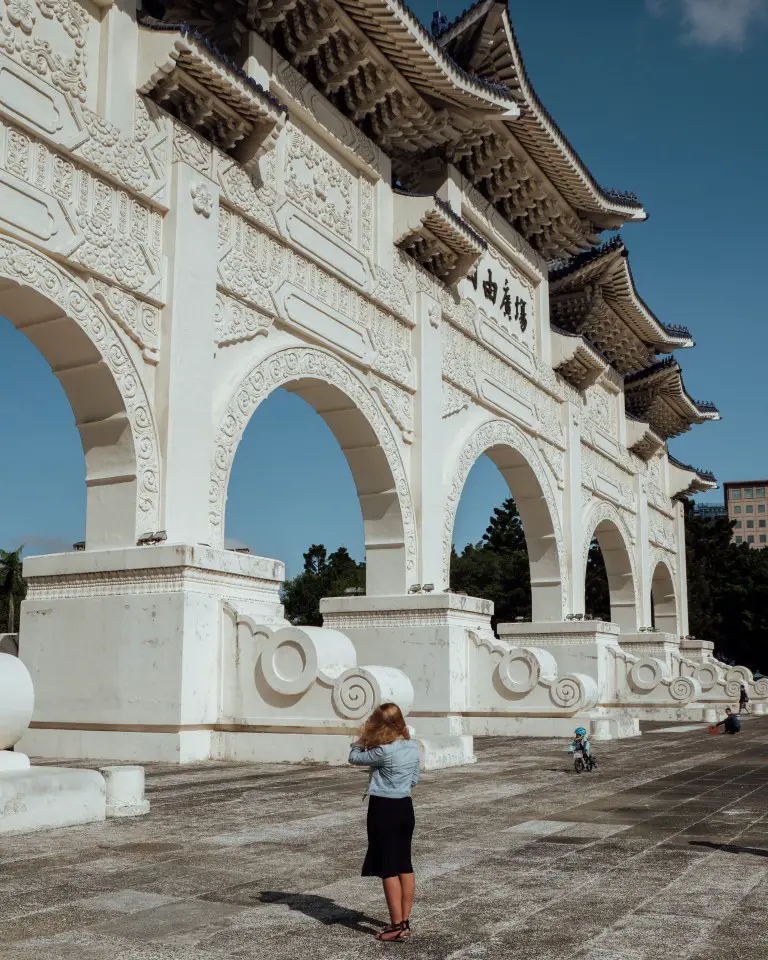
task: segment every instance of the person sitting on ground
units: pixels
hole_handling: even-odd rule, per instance
[[[732,713],[731,708],[726,708],[726,716],[724,720],[719,722],[716,726],[723,726],[723,732],[727,734],[735,734],[740,732],[741,728],[741,723],[738,715]]]
[[[745,687],[742,683],[740,686],[739,713],[744,712],[749,713],[748,704],[750,699]]]

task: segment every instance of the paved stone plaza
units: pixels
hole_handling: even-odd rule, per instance
[[[147,767],[150,816],[3,840],[1,848],[2,958],[153,960],[216,958],[358,960],[391,951],[440,960],[508,958],[602,960],[768,958],[768,718],[747,719],[740,737],[707,737],[704,726],[654,724],[639,739],[598,745],[599,773],[578,776],[571,772],[564,742],[497,739],[478,741],[478,765],[425,774],[417,793],[416,867],[420,884],[411,943],[388,946],[372,938],[383,917],[380,884],[358,876],[364,850],[364,775],[349,768],[204,764],[182,768],[160,765]]]

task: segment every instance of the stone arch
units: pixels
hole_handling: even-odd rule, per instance
[[[228,485],[235,454],[244,430],[255,410],[276,388],[283,387],[305,399],[327,423],[342,448],[351,470],[359,498],[365,531],[367,592],[372,595],[401,594],[406,591],[408,576],[415,573],[417,553],[415,524],[409,483],[393,431],[369,388],[351,368],[331,354],[319,349],[299,347],[283,349],[261,360],[237,386],[216,433],[210,483],[209,520],[213,545],[223,546],[224,537],[224,516]]]
[[[583,569],[585,569],[592,539],[597,538],[604,559],[608,580],[612,622],[617,623],[625,633],[637,633],[639,622],[639,614],[636,569],[631,535],[618,509],[609,503],[600,503],[592,509],[585,519],[584,527],[586,532],[583,555]]]
[[[160,472],[158,439],[150,403],[134,361],[113,327],[110,318],[79,281],[47,256],[7,237],[0,237],[0,312],[38,348],[61,383],[69,401],[81,439],[86,463],[87,508],[86,519],[86,544],[89,549],[135,546],[138,537],[160,527]]]
[[[674,572],[667,556],[660,551],[653,551],[650,558],[651,586],[651,594],[654,626],[662,632],[679,636],[680,634]]]
[[[476,429],[463,446],[456,469],[449,483],[445,509],[442,550],[444,587],[448,587],[450,580],[450,558],[456,514],[463,489],[470,470],[481,455],[487,454],[503,475],[516,502],[525,531],[531,572],[532,618],[534,622],[562,620],[567,599],[567,568],[558,508],[549,476],[532,443],[524,433],[507,420],[493,420]]]

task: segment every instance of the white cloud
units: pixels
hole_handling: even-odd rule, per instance
[[[761,21],[768,20],[768,0],[646,0],[646,5],[652,13],[658,14],[669,9],[671,4],[678,5],[685,38],[693,43],[704,46],[723,46],[737,49],[742,47],[747,39],[750,29]]]

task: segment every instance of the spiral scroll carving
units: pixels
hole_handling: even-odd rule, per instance
[[[690,702],[696,699],[700,696],[701,690],[700,684],[691,678],[685,677],[678,677],[671,681],[669,688],[670,694],[673,699],[679,702]]]
[[[719,678],[719,670],[714,664],[706,663],[699,666],[696,672],[696,676],[701,686],[702,690],[707,691],[711,690],[715,685]]]
[[[731,700],[738,700],[740,696],[741,682],[736,679],[728,679],[724,686],[726,697]]]
[[[333,687],[332,700],[335,710],[344,718],[356,720],[360,720],[367,716],[375,707],[379,698],[379,691],[372,677],[362,670],[358,669],[350,669],[339,678]]]
[[[551,687],[550,696],[556,706],[572,711],[587,709],[595,705],[598,693],[595,681],[590,677],[580,674],[570,674],[561,678]]]
[[[754,695],[758,698],[768,698],[768,678],[765,677],[755,681],[753,687]]]

